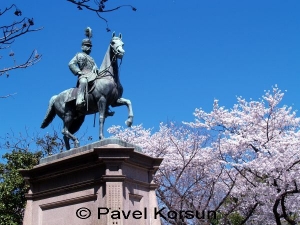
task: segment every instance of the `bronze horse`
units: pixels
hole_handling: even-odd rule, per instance
[[[79,139],[73,134],[78,131],[84,120],[86,115],[93,114],[99,112],[99,139],[104,139],[103,130],[105,119],[108,115],[106,114],[109,106],[115,107],[119,106],[126,105],[128,109],[128,118],[125,122],[127,126],[131,127],[133,120],[133,113],[131,101],[122,97],[123,89],[119,79],[118,59],[122,59],[125,52],[123,49],[122,34],[117,37],[114,33],[97,76],[91,89],[87,95],[86,98],[87,107],[84,109],[76,110],[75,100],[68,101],[74,90],[74,88],[66,90],[57,95],[53,96],[50,100],[47,112],[43,122],[42,123],[41,128],[47,127],[52,121],[57,114],[63,121],[63,128],[62,132],[67,151],[70,149],[69,139],[72,139],[74,143],[74,148],[79,147]]]

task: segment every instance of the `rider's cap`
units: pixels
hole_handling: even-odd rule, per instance
[[[82,47],[84,45],[88,46],[92,46],[92,43],[90,39],[88,38],[86,38],[82,40]]]

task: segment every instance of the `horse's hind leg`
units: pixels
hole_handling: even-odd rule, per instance
[[[76,148],[80,146],[79,141],[75,136],[70,133],[69,128],[73,122],[72,115],[69,114],[71,113],[66,113],[64,119],[64,126],[62,132],[62,134],[65,136],[63,137],[65,142],[66,148],[68,151],[70,148],[69,139],[72,139],[74,143],[74,148]]]
[[[69,139],[73,139],[72,140],[74,143],[74,148],[76,148],[80,146],[79,140],[73,135],[69,132],[67,127],[65,124],[64,127],[62,131],[62,134],[65,136],[63,137],[65,142],[66,148],[68,151],[70,148]]]
[[[131,126],[133,122],[133,113],[131,101],[128,99],[123,98],[119,98],[115,103],[110,106],[115,107],[124,105],[126,105],[128,109],[128,118],[125,122],[125,123],[128,127],[132,127]]]

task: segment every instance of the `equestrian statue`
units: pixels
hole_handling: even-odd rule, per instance
[[[74,147],[76,148],[80,146],[79,139],[73,134],[78,131],[84,121],[86,115],[93,114],[99,112],[99,138],[100,140],[104,138],[103,131],[105,119],[109,116],[113,116],[115,114],[109,110],[109,106],[115,107],[119,106],[126,105],[128,109],[128,118],[125,122],[128,127],[132,126],[133,118],[133,113],[131,101],[122,97],[123,92],[123,88],[120,82],[119,75],[119,70],[118,59],[121,60],[125,52],[123,48],[122,35],[116,36],[114,32],[111,40],[105,55],[100,69],[98,69],[94,59],[89,55],[91,51],[92,45],[91,39],[92,35],[92,30],[88,27],[85,31],[86,38],[82,40],[82,52],[76,54],[71,60],[69,64],[70,69],[74,75],[78,76],[77,87],[66,90],[57,95],[51,97],[46,115],[42,123],[41,128],[46,128],[52,121],[57,114],[63,121],[63,128],[62,133],[66,148],[68,151],[70,148],[70,138],[74,143]]]

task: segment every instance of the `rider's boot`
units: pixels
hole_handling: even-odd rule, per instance
[[[76,103],[76,108],[79,109],[83,108],[85,105],[85,94],[87,83],[87,79],[85,78],[83,78],[79,80],[79,84],[77,96]]]

